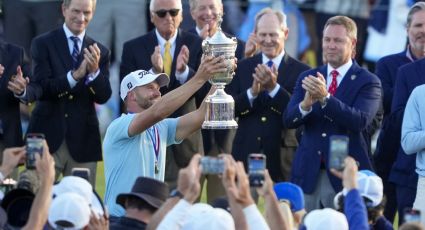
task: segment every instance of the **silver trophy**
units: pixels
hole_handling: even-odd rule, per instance
[[[234,99],[224,91],[225,85],[229,84],[233,79],[234,71],[235,52],[237,47],[237,41],[235,37],[229,38],[221,31],[221,27],[222,17],[219,15],[217,32],[211,37],[205,39],[202,44],[203,54],[216,57],[220,56],[224,56],[227,67],[227,72],[216,73],[209,81],[211,84],[216,86],[216,92],[206,98],[207,108],[207,112],[202,127],[204,129],[236,129],[238,125],[234,118]]]

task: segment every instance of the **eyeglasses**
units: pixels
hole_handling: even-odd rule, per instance
[[[180,10],[181,9],[174,9],[166,10],[162,9],[160,10],[159,10],[155,12],[158,17],[163,18],[166,16],[167,12],[173,17],[177,16]]]

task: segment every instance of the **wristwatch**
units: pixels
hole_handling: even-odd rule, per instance
[[[179,190],[175,189],[173,189],[170,194],[169,197],[171,198],[175,197],[179,197],[181,200],[184,196]]]

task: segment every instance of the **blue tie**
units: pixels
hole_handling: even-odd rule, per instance
[[[273,64],[273,62],[274,61],[270,60],[265,64],[270,68],[272,68]]]
[[[73,63],[73,69],[77,69],[79,65],[79,56],[80,52],[78,46],[79,38],[75,36],[72,36],[70,37],[74,44],[73,45],[72,55]]]

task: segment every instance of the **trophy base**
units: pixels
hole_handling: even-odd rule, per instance
[[[232,120],[228,121],[204,121],[202,125],[202,129],[237,129],[238,125],[236,121],[235,120]]]

